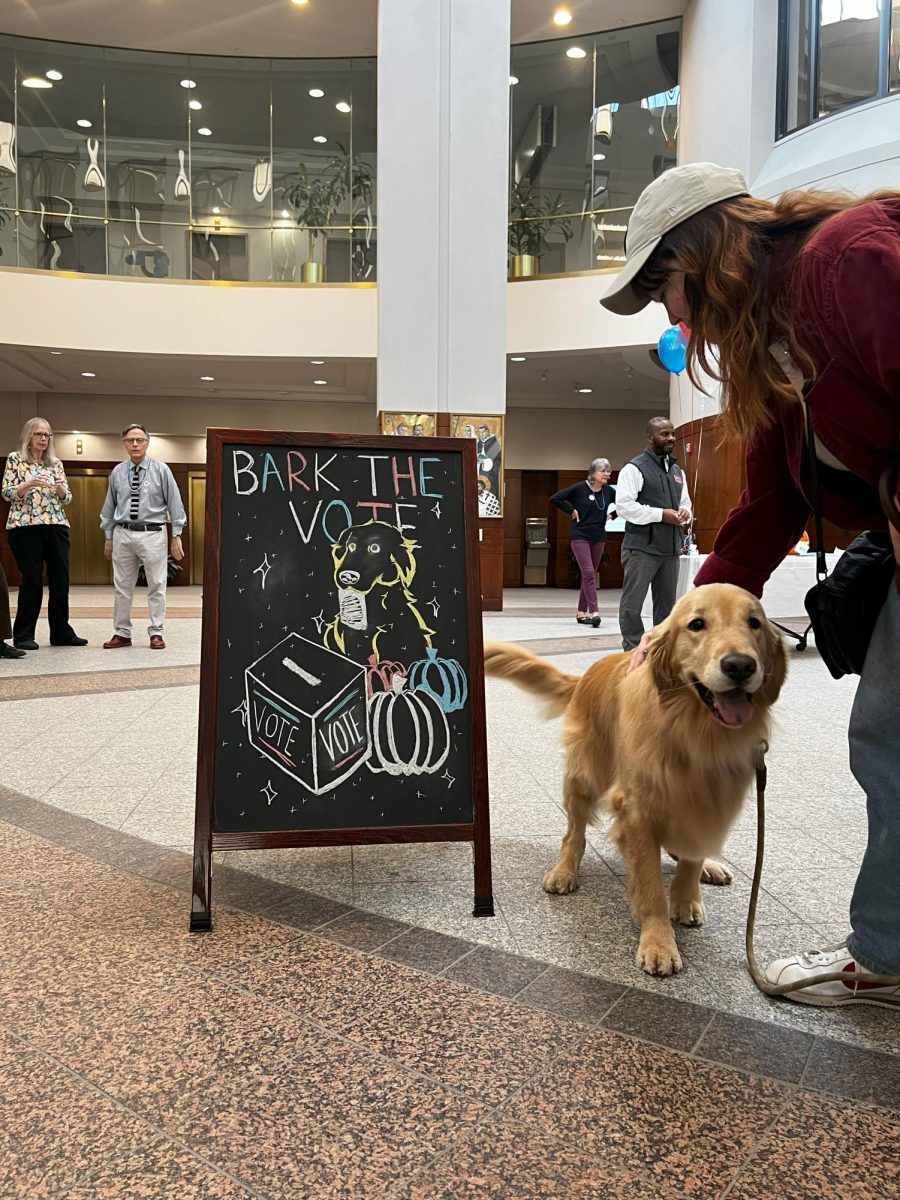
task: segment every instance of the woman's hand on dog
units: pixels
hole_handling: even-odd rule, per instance
[[[649,647],[651,642],[652,634],[647,631],[642,637],[637,647],[631,653],[627,669],[626,674],[630,673],[640,666],[645,661]]]

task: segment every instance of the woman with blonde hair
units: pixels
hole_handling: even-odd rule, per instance
[[[655,301],[664,305],[670,322],[689,325],[688,374],[699,387],[697,366],[722,383],[722,425],[746,444],[746,489],[719,531],[713,550],[696,577],[696,585],[727,581],[760,595],[768,577],[799,539],[812,513],[811,464],[816,474],[821,515],[844,529],[885,531],[890,525],[898,572],[885,597],[863,667],[850,724],[850,768],[867,795],[869,839],[850,906],[850,935],[840,943],[770,962],[766,975],[774,983],[804,982],[790,999],[818,1005],[873,1004],[900,1009],[900,988],[888,980],[900,974],[900,741],[895,727],[900,704],[900,555],[898,473],[900,462],[900,339],[897,332],[897,298],[900,293],[900,192],[884,192],[860,198],[830,192],[790,192],[773,201],[751,197],[740,173],[707,162],[670,169],[646,188],[634,208],[627,235],[626,265],[601,303],[625,316]],[[819,975],[842,972],[839,982],[817,982]]]
[[[12,634],[15,647],[21,650],[37,650],[36,627],[43,599],[43,572],[46,565],[49,591],[48,615],[51,646],[84,646],[88,641],[78,637],[69,623],[68,598],[69,576],[69,523],[64,510],[73,498],[63,466],[54,451],[52,430],[48,422],[40,417],[26,421],[21,434],[19,449],[9,454],[3,476],[2,495],[10,504],[7,526],[7,539],[22,576]]]

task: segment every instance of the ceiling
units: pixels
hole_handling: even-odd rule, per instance
[[[287,0],[132,0],[3,0],[0,32],[57,41],[200,54],[303,58],[369,56],[377,53],[377,0],[312,0],[301,8]],[[683,15],[687,0],[559,0],[512,0],[512,42],[519,43],[558,37],[562,33],[550,20],[557,7],[567,7],[574,19],[564,32],[567,37]]]
[[[376,365],[374,359],[332,359],[316,365],[306,359],[243,358],[233,357],[214,359],[189,356],[148,356],[69,350],[54,355],[49,349],[0,345],[0,404],[3,392],[33,392],[66,396],[158,396],[162,397],[353,403],[376,403]],[[584,352],[529,355],[524,362],[507,362],[507,401],[510,408],[564,408],[605,409],[668,407],[668,375],[651,363],[647,346]],[[213,375],[213,382],[201,382],[200,375]],[[579,393],[578,387],[592,387],[591,394]],[[94,378],[84,378],[82,371],[94,371]],[[328,381],[323,385],[314,384],[315,378]]]

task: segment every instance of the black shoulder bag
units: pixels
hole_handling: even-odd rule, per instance
[[[833,677],[839,678],[846,674],[861,674],[866,655],[876,623],[894,578],[895,560],[889,534],[876,531],[861,533],[841,555],[832,572],[828,573],[824,547],[814,437],[807,415],[807,440],[817,548],[816,583],[805,596],[805,605],[813,630],[817,649]],[[885,499],[888,494],[888,472],[881,478],[880,493],[885,510],[891,522],[900,528],[900,521],[892,501],[889,509]]]

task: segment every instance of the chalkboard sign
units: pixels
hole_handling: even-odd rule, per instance
[[[492,915],[474,442],[438,438],[323,435],[211,428],[207,440],[207,481],[198,770],[191,930],[211,928],[211,852],[217,850],[467,839],[475,844],[475,915]]]

